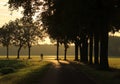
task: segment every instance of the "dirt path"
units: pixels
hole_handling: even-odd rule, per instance
[[[52,59],[53,65],[52,67],[51,65],[51,67],[46,74],[42,80],[40,84],[95,84],[91,79],[84,75],[81,71],[76,69],[77,68],[72,65],[68,63],[70,62],[64,61],[59,61],[59,62],[55,60],[53,61]]]

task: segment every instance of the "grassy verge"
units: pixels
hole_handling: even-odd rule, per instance
[[[7,66],[8,67],[14,69],[14,71],[10,73],[5,74],[1,74],[0,77],[0,84],[37,84],[45,73],[49,68],[51,64],[50,62],[42,61],[41,62],[37,60],[0,60],[0,64],[4,70]],[[2,66],[3,65],[5,66]]]
[[[95,84],[120,84],[120,69],[117,68],[120,68],[120,67],[114,68],[113,69],[114,65],[113,67],[110,65],[111,69],[106,71],[104,70],[99,70],[95,68],[94,68],[91,66],[76,62],[72,62],[71,64],[75,67],[76,67],[76,69],[81,71],[82,72],[87,76],[89,77],[87,78],[89,78],[95,82],[97,83]]]
[[[22,76],[22,78],[21,79],[16,81],[16,84],[39,84],[42,78],[46,72],[49,68],[51,64],[47,62],[43,62],[43,64],[38,67],[34,67],[33,70],[32,68],[30,72],[26,73],[26,75]]]

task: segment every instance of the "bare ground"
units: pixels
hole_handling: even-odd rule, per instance
[[[71,64],[67,61],[60,61],[52,60],[51,62],[53,63],[53,67],[52,65],[51,67],[43,78],[39,83],[40,84],[97,84],[92,80],[90,79],[92,78],[89,78],[84,74],[80,71],[80,68],[77,68]]]

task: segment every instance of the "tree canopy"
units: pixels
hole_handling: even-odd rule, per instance
[[[41,5],[43,9],[41,14],[41,11],[37,18],[40,19],[37,21],[42,21],[42,25],[45,30],[47,30],[47,32],[50,36],[52,38],[57,40],[57,44],[59,47],[59,43],[63,43],[66,44],[70,42],[76,43],[75,44],[75,52],[76,52],[75,56],[75,60],[78,60],[78,47],[80,47],[80,57],[81,61],[86,62],[84,63],[88,62],[88,55],[91,58],[92,58],[93,49],[94,51],[94,63],[100,65],[100,67],[105,69],[109,67],[108,62],[108,32],[113,31],[111,32],[115,32],[119,30],[120,29],[119,25],[120,19],[119,15],[120,13],[119,8],[120,10],[120,1],[118,0],[72,0],[43,0],[43,2],[40,0],[9,0],[9,7],[11,10],[20,8],[21,6],[24,10],[23,13],[25,18],[26,17],[32,18],[38,10],[39,11],[40,11],[40,7]],[[89,52],[91,53],[88,53],[88,48],[90,44],[90,50]],[[91,60],[90,58],[90,63],[92,63],[92,59]],[[101,57],[100,58],[100,59],[97,58]]]

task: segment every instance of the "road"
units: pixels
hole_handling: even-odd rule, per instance
[[[90,79],[92,78],[88,78],[85,74],[80,71],[80,68],[77,68],[71,64],[67,61],[60,61],[52,60],[51,62],[53,63],[53,67],[52,65],[51,67],[40,82],[39,84],[97,84],[92,80]]]

